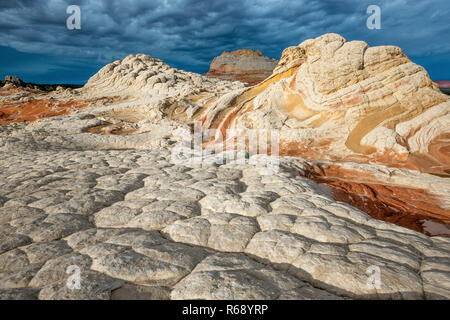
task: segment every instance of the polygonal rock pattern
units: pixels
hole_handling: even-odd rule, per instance
[[[269,175],[260,168],[248,164],[198,165],[172,164],[169,150],[91,151],[62,150],[56,151],[10,151],[1,154],[0,195],[3,200],[1,208],[0,299],[323,299],[368,298],[419,299],[450,298],[450,242],[447,238],[430,237],[374,219],[346,204],[336,203],[324,189],[299,175],[298,169],[305,165],[301,159],[281,158],[280,171]],[[368,288],[369,268],[377,265],[380,273],[380,288]],[[74,274],[69,269],[75,265],[80,272],[79,289],[68,286]]]

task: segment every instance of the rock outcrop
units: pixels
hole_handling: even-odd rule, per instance
[[[282,141],[281,152],[290,155],[302,156],[318,160],[372,162],[413,169],[431,173],[449,175],[450,164],[448,139],[450,132],[450,98],[440,92],[422,67],[411,62],[402,52],[400,48],[391,46],[371,47],[361,41],[346,42],[344,38],[336,34],[328,34],[315,39],[306,40],[298,46],[286,49],[273,75],[258,85],[238,94],[229,103],[218,108],[205,108],[200,118],[206,127],[216,128],[224,132],[228,128],[244,129],[269,128],[279,130]]]
[[[24,83],[19,77],[15,76],[5,76],[4,84],[6,85],[7,84],[13,85],[18,87],[24,85]]]
[[[441,93],[423,68],[412,63],[397,47],[369,47],[362,41],[347,42],[340,35],[328,34],[286,49],[272,75],[254,87],[174,69],[161,61],[141,54],[104,66],[83,88],[46,93],[28,88],[0,88],[0,165],[0,299],[118,299],[122,298],[175,299],[450,299],[450,268],[449,97]],[[268,155],[260,154],[234,139],[255,128],[279,133],[279,154],[271,147]],[[80,291],[67,288],[67,266],[79,266],[82,278]],[[374,265],[381,269],[381,283],[379,287],[368,286],[368,277]],[[195,128],[203,128],[204,142],[185,141]],[[277,171],[266,165],[276,159]],[[36,110],[39,116],[25,117]],[[245,154],[244,162],[236,155]]]
[[[256,51],[249,49],[242,49],[230,52],[224,52],[213,60],[210,66],[210,70],[204,75],[231,81],[239,81],[253,85],[257,84],[264,80],[271,75],[278,61],[274,59],[270,59],[262,55],[260,51]]]
[[[69,89],[73,89],[82,87],[81,85],[61,84],[43,84],[27,83],[23,81],[19,77],[15,76],[5,76],[5,80],[0,80],[0,88],[7,89],[19,88],[24,89],[24,88],[37,90],[40,91],[49,92],[57,90]]]

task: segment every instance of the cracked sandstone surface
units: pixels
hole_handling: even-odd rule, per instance
[[[1,154],[0,235],[0,298],[79,299],[104,299],[126,297],[164,299],[307,299],[386,298],[400,299],[449,298],[450,272],[449,266],[450,240],[442,237],[431,237],[375,219],[347,204],[334,201],[325,189],[298,174],[306,166],[302,159],[283,157],[279,173],[267,175],[263,169],[253,165],[230,164],[206,166],[171,164],[169,151],[164,149],[119,151],[62,149],[57,151],[43,150],[11,150]],[[381,268],[382,285],[380,289],[366,290],[367,267],[377,265]],[[81,271],[81,290],[69,290],[66,285],[69,275],[65,272],[69,265],[78,265]]]

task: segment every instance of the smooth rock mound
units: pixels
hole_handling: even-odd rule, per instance
[[[204,77],[198,74],[184,71],[173,68],[168,65],[161,60],[153,58],[144,54],[128,55],[124,60],[118,60],[107,65],[89,79],[84,88],[85,90],[102,92],[117,91],[137,92],[163,96],[184,96],[201,92],[213,87],[220,91],[229,90],[235,88],[238,84],[232,85],[225,81]]]

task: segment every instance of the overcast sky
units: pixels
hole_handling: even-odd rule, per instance
[[[131,53],[144,53],[162,59],[171,65],[184,70],[202,73],[207,72],[211,60],[222,52],[246,48],[258,49],[271,58],[279,58],[283,49],[328,32],[340,33],[348,40],[364,40],[370,45],[398,45],[415,62],[425,67],[434,80],[450,79],[450,0],[250,0],[0,0],[0,77],[7,75],[18,75],[26,82],[51,83],[84,83],[102,66],[117,59],[121,59]],[[66,21],[69,16],[66,12],[68,5],[79,5],[81,10],[81,30],[67,30]],[[369,30],[366,25],[368,5],[374,5],[381,7],[381,30]]]

